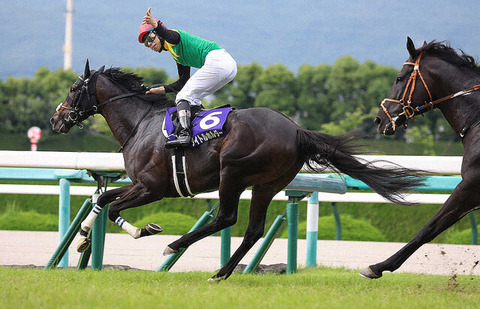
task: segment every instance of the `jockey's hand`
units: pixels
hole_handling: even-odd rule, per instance
[[[142,24],[151,24],[155,29],[158,25],[157,21],[152,17],[151,12],[151,8],[150,6],[146,12],[146,14],[143,18]]]
[[[152,88],[145,93],[147,94],[165,94],[166,92],[164,86],[159,86],[161,87]]]

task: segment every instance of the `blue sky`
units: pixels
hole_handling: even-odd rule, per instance
[[[329,1],[221,1],[217,0],[203,1],[140,1],[110,0],[104,1],[74,0],[73,35],[73,70],[81,74],[86,59],[89,58],[92,68],[118,66],[165,68],[172,77],[176,77],[176,65],[168,54],[159,55],[147,49],[137,42],[138,27],[147,8],[152,5],[152,15],[163,21],[171,28],[181,29],[217,42],[228,50],[241,66],[255,62],[265,66],[282,62],[295,74],[301,64],[317,65],[321,63],[333,64],[338,57],[350,55],[361,62],[369,60],[399,68],[407,57],[405,46],[407,36],[411,36],[416,44],[433,40],[446,40],[453,46],[479,59],[480,53],[480,42],[478,38],[480,2],[471,0],[461,1],[430,0],[422,1],[349,1],[345,0]],[[4,81],[8,76],[31,77],[42,65],[54,71],[63,66],[63,53],[66,1],[15,1],[1,0],[0,33],[2,45],[0,52],[0,78]]]

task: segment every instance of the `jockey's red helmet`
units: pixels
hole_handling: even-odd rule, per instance
[[[150,31],[154,29],[152,25],[148,24],[141,24],[139,28],[139,34],[138,39],[139,43],[143,43],[143,39],[144,35],[148,34]],[[157,23],[162,23],[157,19],[156,19]]]

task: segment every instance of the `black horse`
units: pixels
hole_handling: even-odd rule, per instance
[[[383,270],[393,271],[397,269],[421,246],[430,241],[470,212],[480,208],[480,191],[478,187],[480,175],[480,91],[476,92],[480,87],[480,68],[476,66],[474,59],[470,56],[463,53],[459,55],[455,50],[441,42],[432,42],[416,49],[411,39],[407,38],[407,49],[410,56],[398,75],[387,99],[384,99],[375,121],[378,132],[387,135],[393,135],[399,126],[406,126],[408,120],[433,108],[439,108],[455,132],[462,140],[464,151],[461,173],[462,180],[439,211],[413,238],[408,244],[388,259],[380,263],[373,265],[362,271],[362,275],[369,278],[381,278]]]
[[[220,203],[218,214],[212,222],[183,236],[168,246],[163,254],[172,254],[209,235],[235,224],[240,194],[248,187],[252,187],[252,194],[249,223],[243,242],[230,259],[211,280],[227,279],[238,263],[263,234],[267,209],[274,195],[289,184],[306,162],[314,171],[329,167],[363,181],[383,196],[396,203],[407,204],[399,193],[419,185],[422,180],[415,171],[396,166],[389,168],[376,167],[369,162],[359,161],[354,155],[358,148],[353,141],[358,137],[354,134],[334,136],[303,130],[283,114],[269,108],[254,108],[243,110],[235,110],[230,113],[224,127],[225,135],[194,148],[186,149],[187,176],[191,192],[196,193],[218,190]],[[109,218],[135,238],[157,233],[162,230],[157,224],[149,224],[142,229],[132,226],[119,215],[122,210],[143,205],[167,197],[179,197],[174,182],[171,157],[175,150],[165,148],[166,139],[161,133],[166,110],[175,104],[162,95],[144,95],[145,91],[141,78],[131,73],[125,73],[116,68],[106,70],[90,71],[87,60],[84,74],[73,84],[65,101],[60,104],[50,121],[54,131],[66,133],[75,125],[80,125],[83,120],[96,113],[100,114],[105,118],[115,137],[122,146],[126,171],[133,184],[105,192],[99,197],[97,205],[82,224],[82,237],[78,247],[81,252],[89,245],[84,237],[91,227],[96,215],[103,206],[111,203],[108,214]]]

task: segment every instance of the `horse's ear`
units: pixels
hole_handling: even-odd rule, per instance
[[[105,65],[104,65],[98,69],[98,73],[103,73],[105,68]]]
[[[407,37],[407,49],[412,59],[415,59],[417,54],[416,51],[416,49],[412,40],[410,37]]]
[[[83,78],[84,76],[84,80],[85,79],[89,78],[90,74],[89,61],[87,58],[84,72]]]
[[[424,42],[422,47],[426,46],[427,45],[429,44],[425,41]]]

